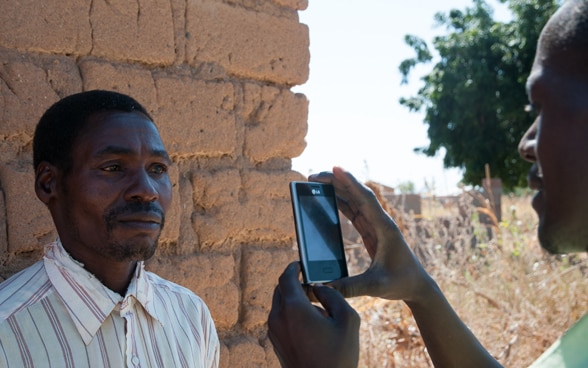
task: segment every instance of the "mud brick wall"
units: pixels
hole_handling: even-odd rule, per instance
[[[48,212],[34,194],[31,145],[35,125],[44,111],[60,98],[83,90],[106,89],[126,93],[140,101],[152,114],[175,164],[171,171],[174,198],[157,254],[148,264],[148,269],[191,289],[206,301],[212,312],[222,341],[221,367],[279,367],[266,334],[265,324],[275,283],[284,266],[296,257],[287,183],[302,177],[291,169],[291,158],[298,156],[305,147],[308,103],[305,96],[291,92],[291,86],[303,84],[308,79],[309,39],[307,26],[299,22],[298,11],[306,9],[307,0],[23,0],[1,2],[0,23],[0,282],[41,257],[43,244],[53,240],[56,234]]]

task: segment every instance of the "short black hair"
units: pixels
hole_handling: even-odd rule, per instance
[[[84,130],[89,121],[89,117],[102,112],[112,111],[131,112],[138,112],[143,114],[152,121],[154,121],[142,105],[129,96],[117,92],[100,90],[92,90],[71,95],[64,98],[55,103],[44,113],[36,127],[33,140],[33,163],[35,171],[43,160],[56,166],[66,173],[71,169],[73,161],[71,154],[75,141]]]
[[[582,75],[588,78],[588,1],[584,0],[566,0],[553,17],[549,20],[540,37],[540,41],[549,53],[557,56],[557,66],[559,66],[562,72],[572,72],[576,76]]]

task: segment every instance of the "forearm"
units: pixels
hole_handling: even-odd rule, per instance
[[[422,337],[435,367],[502,367],[481,344],[475,336],[459,317],[449,303],[435,282],[431,278],[427,283],[423,296],[415,301],[406,302],[411,310],[419,328]]]

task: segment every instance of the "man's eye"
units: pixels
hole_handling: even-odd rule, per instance
[[[120,171],[121,170],[121,166],[117,164],[111,164],[113,165],[104,166],[102,169],[103,171],[112,172]]]
[[[531,103],[526,105],[525,104],[524,111],[526,112],[533,116],[537,116],[538,112],[537,106]]]
[[[168,169],[167,165],[161,164],[156,164],[151,167],[151,172],[157,174],[162,174],[167,172],[168,170]]]

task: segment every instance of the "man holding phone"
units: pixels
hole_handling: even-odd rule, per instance
[[[357,315],[343,298],[364,295],[404,301],[410,307],[434,365],[438,367],[496,367],[501,366],[486,350],[457,315],[435,282],[414,255],[394,222],[381,207],[374,194],[351,175],[337,167],[332,172],[310,176],[309,180],[334,184],[339,200],[339,208],[352,222],[361,235],[373,262],[364,274],[338,280],[329,284],[333,289],[322,286],[311,288],[324,310],[311,304],[298,280],[298,265],[290,264],[279,279],[268,321],[269,335],[284,367],[353,367],[357,366],[359,347],[359,326]],[[538,110],[538,117],[523,137],[519,146],[521,157],[533,163],[529,176],[530,187],[538,191],[532,202],[539,217],[538,234],[542,247],[553,253],[580,252],[588,250],[588,166],[588,40],[588,0],[567,0],[551,18],[541,33],[535,59],[527,85],[530,103]],[[580,349],[581,355],[573,357],[577,367],[588,365],[588,354],[585,349]],[[549,351],[533,366],[538,368],[554,357],[557,351]]]

